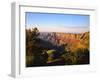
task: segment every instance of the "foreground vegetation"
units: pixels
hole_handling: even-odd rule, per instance
[[[39,37],[40,33],[38,29],[36,28],[31,29],[33,30],[29,29],[26,29],[26,65],[27,67],[42,66],[49,66],[64,65],[74,65],[85,64],[89,64],[89,32],[88,32],[84,35],[83,33],[79,40],[78,42],[71,43],[63,42],[56,45],[55,46],[52,42],[44,40],[40,38]]]

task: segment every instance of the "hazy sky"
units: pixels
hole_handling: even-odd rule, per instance
[[[36,27],[40,30],[38,31],[45,32],[76,32],[74,33],[78,32],[77,33],[89,31],[89,25],[90,27],[89,23],[90,25],[89,20],[90,19],[89,15],[80,15],[76,14],[78,15],[74,14],[63,14],[49,13],[36,13],[26,12],[26,18],[25,20],[26,28],[32,28]]]

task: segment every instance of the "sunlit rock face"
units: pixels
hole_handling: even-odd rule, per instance
[[[39,38],[44,40],[47,41],[48,41],[56,45],[61,45],[67,43],[76,43],[82,41],[80,40],[85,40],[89,39],[89,32],[81,33],[67,33],[53,32],[40,32]]]

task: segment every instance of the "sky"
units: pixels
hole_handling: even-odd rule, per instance
[[[38,28],[40,32],[63,32],[78,33],[85,32],[89,31],[90,21],[89,22],[90,18],[89,15],[85,15],[73,14],[65,14],[51,13],[42,13],[30,12],[26,12],[25,15],[25,22],[26,28],[32,28],[36,27]]]

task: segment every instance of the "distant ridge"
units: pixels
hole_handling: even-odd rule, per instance
[[[55,27],[56,26],[52,27],[47,27],[49,26],[45,27],[37,27],[39,30],[39,32],[58,32],[71,33],[80,33],[89,32],[89,27],[59,27],[61,26]],[[28,29],[33,30],[31,29],[35,27],[30,27],[32,26],[28,27],[26,25],[26,29]]]

